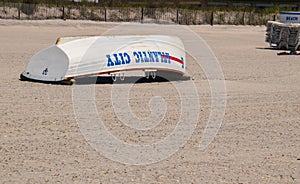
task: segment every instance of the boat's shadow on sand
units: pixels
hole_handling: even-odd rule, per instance
[[[20,76],[20,81],[25,81],[42,83],[46,84],[61,85],[81,85],[102,84],[122,84],[143,83],[163,82],[180,81],[191,80],[190,76],[175,75],[171,75],[157,76],[153,79],[152,76],[147,77],[149,78],[138,76],[128,76],[123,78],[123,80],[122,81],[120,77],[116,77],[114,81],[111,76],[92,76],[79,78],[75,78],[75,80],[67,80],[51,82],[49,81],[45,81],[30,79],[21,75]]]
[[[133,76],[129,76],[122,80],[119,78],[115,81],[111,78],[113,77],[106,76],[108,77],[100,76],[94,76],[95,77],[76,78],[74,84],[77,85],[81,85],[100,84],[122,84],[141,83],[145,83],[162,82],[179,81],[190,80],[190,77],[180,77],[182,78],[174,77],[169,77],[163,78],[165,77],[156,76],[154,80],[152,77],[147,78],[145,77]]]

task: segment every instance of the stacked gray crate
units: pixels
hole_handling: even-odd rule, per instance
[[[279,22],[273,21],[268,21],[267,24],[266,36],[266,40],[264,40],[270,44],[270,46],[274,47],[274,46],[281,49],[295,50],[299,50],[300,49],[299,45],[300,43],[300,24],[284,24]]]

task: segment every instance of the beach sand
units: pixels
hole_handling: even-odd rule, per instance
[[[58,37],[82,35],[99,35],[119,24],[84,21],[58,20],[34,21],[0,20],[0,79],[0,183],[150,183],[300,183],[300,56],[276,56],[277,51],[270,49],[265,41],[265,26],[188,26],[206,41],[216,56],[222,68],[226,83],[227,95],[227,105],[222,125],[213,141],[203,152],[198,147],[209,116],[211,104],[211,96],[208,84],[202,69],[196,66],[193,60],[188,56],[187,71],[195,77],[195,83],[201,103],[201,110],[197,125],[190,139],[177,152],[166,159],[149,165],[130,165],[117,162],[107,158],[90,146],[81,132],[73,109],[72,92],[74,86],[55,85],[20,81],[19,76],[25,69],[31,56],[40,50],[54,44]],[[180,100],[172,82],[135,84],[130,95],[130,104],[133,112],[140,118],[147,117],[150,111],[148,105],[150,99],[158,95],[163,97],[168,108],[164,120],[152,130],[144,131],[135,130],[122,124],[114,112],[111,100],[112,84],[95,84],[96,103],[99,114],[108,130],[119,139],[132,144],[149,144],[160,140],[174,129],[180,117]]]

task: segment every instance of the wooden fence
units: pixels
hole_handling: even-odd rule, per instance
[[[268,20],[273,20],[278,19],[278,15],[274,14],[264,14],[256,12],[242,11],[213,11],[184,9],[168,8],[149,8],[131,7],[109,8],[93,6],[94,7],[82,6],[60,6],[40,4],[9,3],[1,2],[0,5],[0,19],[16,19],[25,20],[52,19],[71,19],[88,20],[116,22],[141,22],[145,23],[150,22],[154,23],[175,24],[195,25],[204,24],[221,24],[244,25],[262,25],[266,24]]]

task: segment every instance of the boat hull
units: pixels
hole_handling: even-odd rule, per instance
[[[181,75],[185,74],[185,52],[183,43],[178,37],[159,35],[149,35],[145,36],[101,36],[59,38],[56,44],[37,53],[31,58],[26,69],[22,74],[23,79],[29,79],[37,81],[49,81],[54,82],[68,80],[77,77],[81,77],[93,75],[98,75],[135,70],[154,71],[161,71],[180,74]]]

